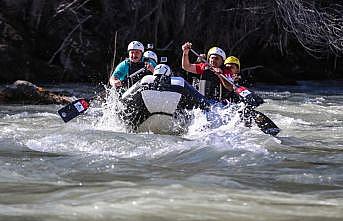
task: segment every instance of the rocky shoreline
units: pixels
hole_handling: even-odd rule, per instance
[[[21,80],[17,80],[12,84],[4,88],[0,93],[0,104],[32,104],[36,105],[41,104],[66,104],[71,102],[73,98],[53,92],[52,92],[44,88],[35,85],[30,82]]]

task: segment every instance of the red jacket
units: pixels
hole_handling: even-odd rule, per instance
[[[201,75],[205,73],[205,71],[209,65],[206,63],[199,63],[194,65],[196,65],[196,73]],[[232,72],[230,70],[226,69],[221,69],[223,70],[223,74],[225,77],[229,77],[232,78]]]

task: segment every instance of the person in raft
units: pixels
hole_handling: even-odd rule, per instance
[[[123,87],[128,88],[138,81],[144,76],[148,74],[152,74],[154,71],[154,67],[157,65],[155,59],[149,59],[145,60],[143,56],[144,51],[144,47],[142,43],[138,41],[133,41],[129,43],[127,50],[128,50],[128,58],[118,64],[112,74],[109,80],[111,86],[115,88],[119,88]]]
[[[183,53],[182,58],[182,68],[187,71],[192,73],[201,75],[199,85],[199,92],[209,99],[220,101],[224,100],[230,97],[230,93],[233,89],[232,85],[227,82],[224,78],[231,77],[233,73],[228,69],[224,69],[224,62],[226,58],[226,54],[221,48],[217,47],[213,47],[208,51],[207,56],[207,61],[199,63],[192,64],[189,60],[189,52],[191,48],[192,44],[189,42],[184,43],[182,46]]]

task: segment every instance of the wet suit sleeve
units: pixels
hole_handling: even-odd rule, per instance
[[[125,60],[118,64],[114,71],[113,70],[112,76],[113,76],[122,81],[124,80],[128,73],[129,65],[128,67],[128,62]]]

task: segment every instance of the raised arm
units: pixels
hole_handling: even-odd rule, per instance
[[[190,42],[186,42],[186,43],[182,45],[183,54],[182,57],[182,68],[187,71],[193,73],[197,73],[196,70],[196,66],[195,64],[191,64],[189,60],[189,51],[192,45]]]

